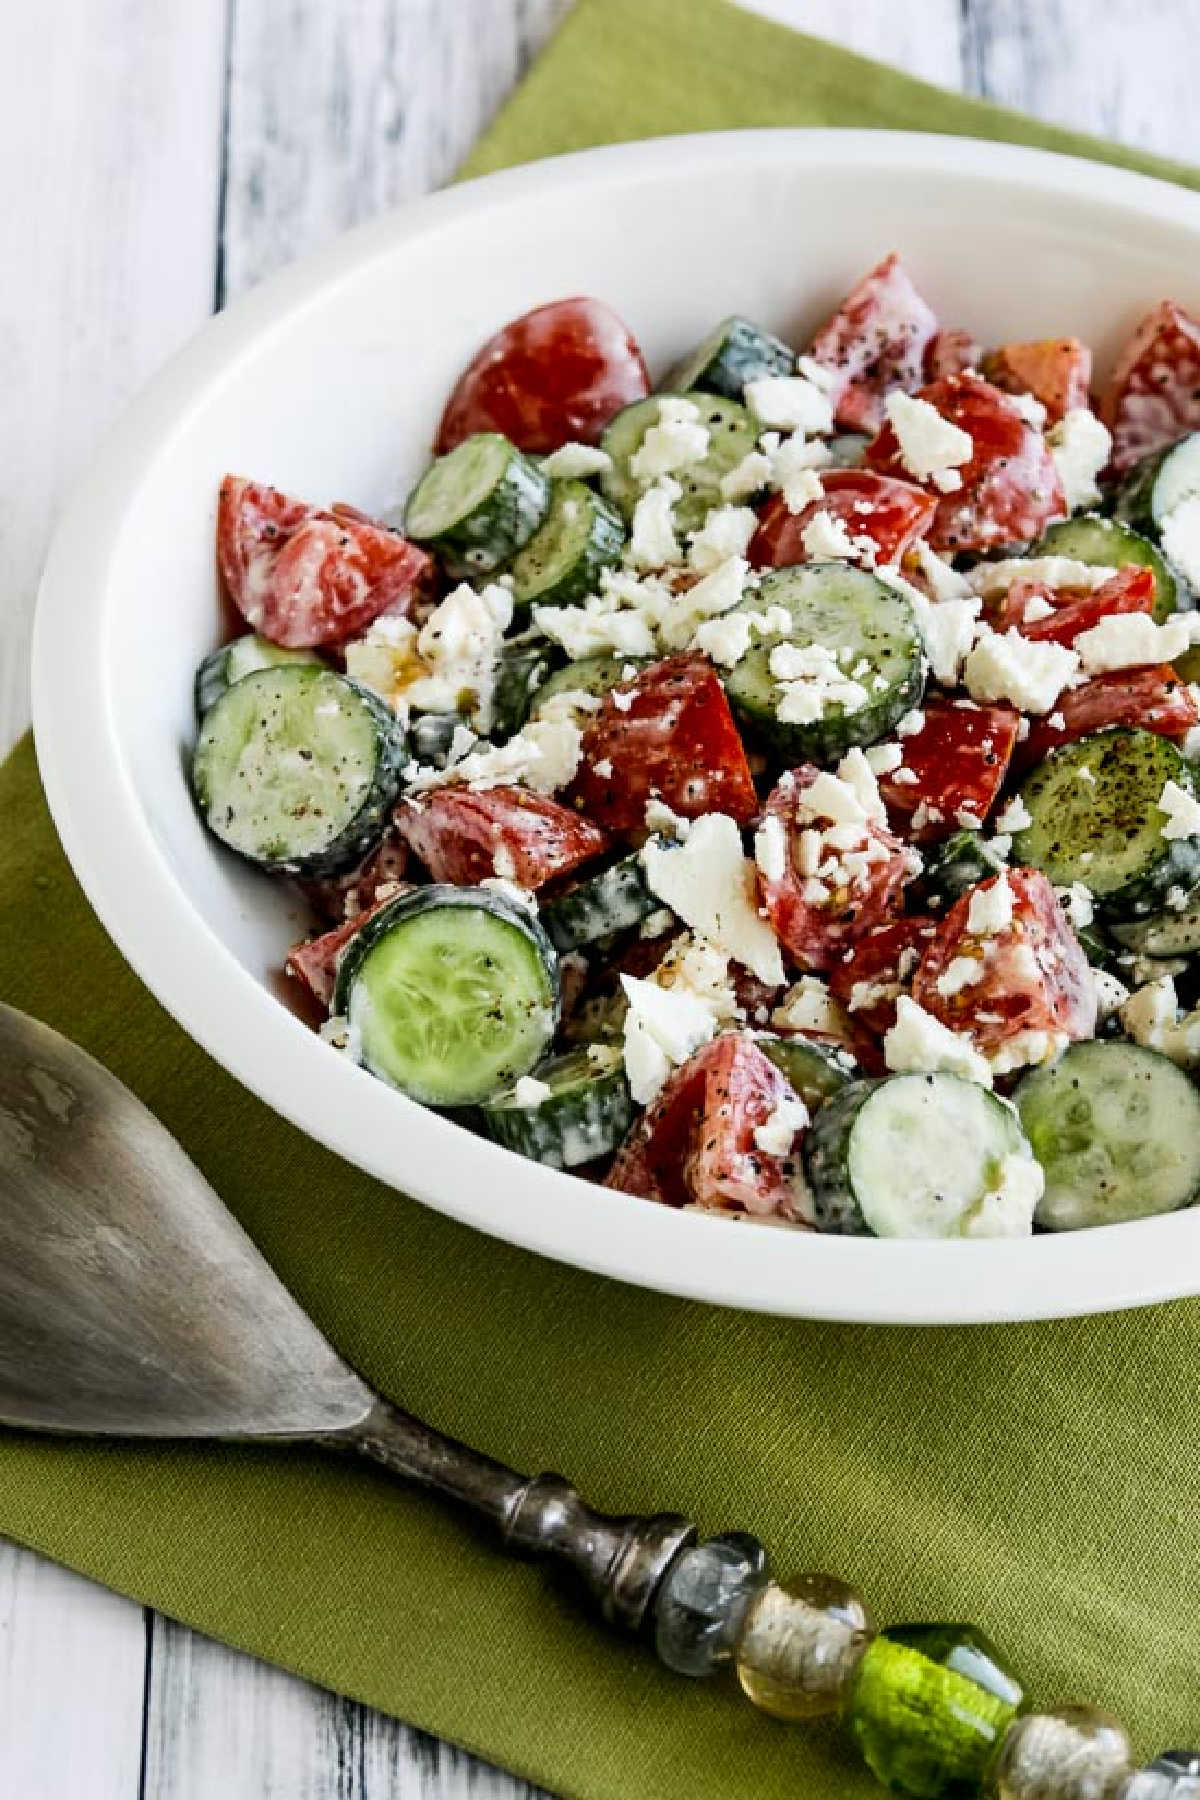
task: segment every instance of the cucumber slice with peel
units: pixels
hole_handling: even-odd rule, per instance
[[[1114,923],[1110,928],[1112,935],[1122,946],[1151,958],[1172,958],[1191,955],[1200,951],[1200,887],[1173,897],[1183,899],[1183,905],[1176,907],[1168,906],[1153,916],[1129,922]]]
[[[803,1155],[819,1230],[852,1235],[932,1239],[993,1235],[1022,1235],[1028,1230],[1040,1182],[1015,1110],[1005,1100],[977,1084],[949,1074],[902,1074],[879,1081],[850,1082],[821,1109],[805,1139]],[[1009,1192],[1006,1201],[994,1198],[1002,1190]]]
[[[995,849],[979,832],[963,829],[926,851],[923,873],[912,886],[913,899],[935,910],[950,906],[964,892],[1006,869],[1008,865]]]
[[[789,761],[835,762],[850,747],[877,742],[918,702],[924,689],[926,665],[922,639],[910,601],[870,572],[839,560],[779,568],[763,576],[754,595],[736,610],[760,612],[780,605],[792,616],[789,634],[768,636],[755,643],[725,678],[726,693],[738,721],[762,746]],[[852,710],[834,701],[820,701],[818,717],[807,720],[780,718],[786,688],[771,666],[772,653],[782,644],[832,651],[842,674],[858,683],[864,697]]]
[[[630,472],[630,461],[640,448],[647,431],[659,423],[659,406],[664,398],[683,398],[693,401],[699,410],[698,423],[709,431],[708,451],[701,462],[673,471],[672,477],[683,490],[672,511],[679,534],[700,529],[709,510],[723,503],[719,481],[756,447],[760,427],[742,404],[723,395],[693,392],[680,395],[655,394],[626,406],[608,423],[600,445],[610,455],[612,467],[600,477],[604,494],[626,518],[631,518],[643,487]]]
[[[550,1059],[536,1068],[530,1081],[545,1091],[529,1093],[516,1083],[481,1108],[481,1121],[486,1134],[509,1149],[554,1168],[569,1169],[613,1154],[629,1132],[635,1111],[618,1050],[594,1052],[579,1048]]]
[[[1134,1044],[1109,1040],[1073,1043],[1056,1063],[1037,1068],[1023,1078],[1014,1096],[1024,1129],[1045,1174],[1045,1190],[1036,1213],[1037,1223],[1052,1230],[1076,1229],[1157,1215],[1191,1205],[1200,1195],[1200,1096],[1187,1075],[1163,1054]]]
[[[1185,599],[1172,569],[1151,540],[1126,521],[1106,517],[1096,513],[1085,513],[1051,526],[1029,553],[1031,557],[1061,556],[1095,567],[1121,567],[1134,564],[1152,569],[1155,579],[1154,620],[1160,624],[1179,608]]]
[[[450,574],[463,578],[489,573],[507,563],[530,540],[546,518],[550,502],[550,481],[541,468],[500,433],[480,433],[468,438],[433,463],[410,494],[404,512],[404,529],[409,538],[435,548]]]
[[[314,650],[282,647],[254,633],[248,633],[212,652],[202,660],[197,670],[194,683],[194,702],[197,721],[201,721],[210,709],[234,683],[261,669],[295,663],[321,665],[321,659]]]
[[[616,657],[599,654],[582,658],[552,672],[535,692],[530,709],[530,717],[536,719],[544,716],[553,701],[561,694],[580,692],[601,701],[626,679],[625,671],[632,668],[635,672],[646,665],[649,658]]]
[[[637,925],[663,904],[647,885],[639,855],[634,853],[545,903],[541,910],[542,923],[557,949],[564,952],[608,937]]]
[[[1172,887],[1188,890],[1200,882],[1200,838],[1164,838],[1165,815],[1157,806],[1167,780],[1194,795],[1196,780],[1180,751],[1165,738],[1140,729],[1112,728],[1054,749],[1018,790],[1032,823],[1013,838],[1012,861],[1041,869],[1057,887],[1080,882],[1091,890],[1107,920],[1127,921],[1159,914]]]
[[[616,509],[582,480],[556,481],[551,490],[549,510],[541,525],[508,567],[515,607],[523,613],[536,604],[563,606],[575,605],[597,590],[601,570],[618,562],[625,537],[624,523]]]
[[[538,1065],[551,1043],[558,1018],[558,977],[555,951],[531,912],[493,890],[434,884],[403,893],[366,921],[348,945],[339,967],[333,1011],[347,1019],[364,1066],[385,1082],[429,1106],[458,1107],[489,1102]]]
[[[492,695],[492,735],[500,740],[515,735],[528,720],[534,698],[563,660],[560,649],[536,632],[507,640],[502,646],[496,667]]]
[[[668,391],[681,392],[701,390],[741,401],[747,382],[773,376],[790,376],[795,372],[796,354],[781,340],[738,315],[731,315],[720,321],[692,352],[673,368],[662,385]]]
[[[238,680],[205,714],[192,758],[191,777],[195,799],[210,830],[232,850],[265,869],[310,877],[330,876],[356,865],[376,844],[399,793],[401,769],[407,759],[406,737],[395,715],[372,691],[324,666],[306,663],[263,668]]]
[[[781,1072],[812,1113],[847,1085],[855,1066],[853,1059],[833,1047],[799,1035],[778,1037],[763,1033],[754,1037],[758,1047]]]
[[[1138,463],[1121,485],[1114,508],[1115,517],[1151,537],[1156,538],[1164,520],[1183,501],[1200,494],[1200,433],[1190,433],[1163,449],[1152,453]]]

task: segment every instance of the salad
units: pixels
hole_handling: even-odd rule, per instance
[[[430,464],[394,518],[310,502],[232,474],[221,484],[217,524],[219,575],[247,630],[206,657],[197,675],[193,792],[206,826],[234,853],[301,886],[316,923],[286,965],[327,1042],[393,1088],[524,1155],[653,1201],[798,1229],[904,1238],[996,1237],[1107,1224],[1190,1205],[1200,1184],[1200,612],[1200,321],[1166,300],[1140,323],[1095,400],[1090,349],[1074,337],[987,347],[936,317],[894,253],[857,285],[800,352],[744,317],[725,318],[654,386],[626,324],[595,299],[556,300],[504,326],[478,353],[449,395]]]

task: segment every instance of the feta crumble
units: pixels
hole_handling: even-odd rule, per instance
[[[780,694],[775,715],[781,723],[811,723],[825,717],[829,706],[840,706],[847,715],[859,711],[868,703],[869,695],[865,686],[845,675],[833,651],[823,644],[801,645],[785,641],[771,649],[768,660],[769,671],[779,685]]]
[[[1097,505],[1101,497],[1096,478],[1109,461],[1112,445],[1111,433],[1088,407],[1071,409],[1045,436],[1061,482],[1068,507],[1072,512]]]
[[[1161,829],[1161,835],[1167,840],[1178,840],[1200,835],[1200,799],[1181,787],[1173,780],[1167,780],[1157,803],[1157,809],[1166,815],[1167,822]]]
[[[656,1096],[672,1071],[715,1035],[718,1022],[711,1009],[702,1000],[680,988],[667,989],[650,980],[641,980],[622,973],[620,979],[628,1004],[623,1030],[625,1068],[634,1101],[647,1106]]]
[[[1194,641],[1196,624],[1200,624],[1198,616],[1179,614],[1158,625],[1149,614],[1131,612],[1106,616],[1075,639],[1075,648],[1087,673],[1093,675],[1123,668],[1170,662],[1185,652]]]
[[[687,559],[692,568],[705,573],[714,570],[729,558],[744,558],[750,541],[758,525],[757,515],[751,508],[727,505],[712,508],[706,516],[702,527],[691,535]]]
[[[654,569],[679,560],[680,548],[674,529],[673,506],[683,492],[678,483],[667,477],[647,489],[640,497],[635,506],[627,552],[635,566]]]
[[[816,435],[831,431],[833,426],[833,410],[828,392],[804,375],[763,377],[746,383],[743,402],[764,426]]]
[[[534,1077],[526,1075],[519,1078],[515,1084],[513,1091],[513,1099],[516,1106],[522,1109],[532,1109],[540,1105],[550,1097],[552,1091],[548,1084]]]
[[[996,817],[994,822],[997,832],[1011,835],[1023,831],[1033,824],[1032,817],[1020,796],[1015,794]]]
[[[612,458],[602,448],[571,441],[542,458],[542,470],[552,478],[560,480],[586,479],[593,476],[609,472],[612,467]]]
[[[633,479],[640,484],[649,484],[702,461],[708,452],[710,437],[707,427],[700,423],[700,408],[693,402],[681,397],[665,396],[658,402],[658,422],[647,429],[638,450],[628,459],[628,470]]]
[[[1048,713],[1081,663],[1075,651],[1052,642],[1031,641],[1012,628],[1002,635],[984,626],[965,661],[963,675],[970,695],[980,701],[1008,701],[1021,711],[1037,714]]]
[[[756,833],[754,843],[755,863],[766,881],[774,883],[782,881],[787,873],[788,859],[787,832],[782,820],[776,815],[768,814],[763,820]]]
[[[897,998],[897,1021],[883,1038],[885,1065],[893,1073],[945,1073],[959,1075],[990,1088],[992,1084],[992,1071],[987,1060],[977,1051],[968,1037],[952,1031],[903,993]]]
[[[1193,494],[1186,497],[1173,507],[1161,522],[1160,539],[1162,549],[1192,586],[1200,588],[1200,495]]]
[[[946,492],[961,484],[961,476],[954,480],[954,472],[974,455],[974,444],[970,435],[945,418],[928,402],[895,389],[885,397],[885,410],[896,436],[902,465],[917,481],[931,481]]]
[[[798,1096],[787,1095],[780,1098],[767,1118],[754,1130],[754,1140],[757,1148],[768,1156],[781,1159],[790,1155],[796,1135],[807,1127],[810,1121],[809,1109]]]
[[[1076,588],[1089,591],[1102,585],[1118,572],[1114,566],[1089,564],[1063,556],[1010,558],[980,563],[964,577],[972,591],[984,597],[1005,593],[1018,579],[1041,583],[1053,589]]]
[[[804,525],[801,535],[806,556],[814,561],[835,560],[874,562],[877,548],[873,540],[863,535],[852,537],[844,520],[822,508]]]
[[[641,860],[648,885],[692,930],[770,986],[783,987],[785,974],[779,945],[769,925],[759,915],[755,867],[743,853],[740,832],[734,819],[714,812],[694,820],[684,845],[670,848],[651,840],[643,849]]]
[[[1006,874],[1002,872],[987,885],[977,887],[972,894],[968,909],[966,929],[969,935],[982,938],[996,935],[1012,928],[1014,897]]]

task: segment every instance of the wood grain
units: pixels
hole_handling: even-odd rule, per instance
[[[37,572],[62,491],[129,393],[217,305],[349,226],[444,182],[566,11],[571,0],[143,0],[45,0],[41,7],[9,8],[0,79],[0,156],[11,175],[0,206],[11,277],[0,297],[0,564],[6,610],[0,634],[0,750],[24,727],[27,633]],[[414,1731],[198,1637],[13,1548],[0,1545],[0,1794],[55,1800],[530,1800],[534,1790]],[[931,80],[1183,158],[1200,159],[1191,51],[1200,31],[1200,0],[742,0],[755,9]]]

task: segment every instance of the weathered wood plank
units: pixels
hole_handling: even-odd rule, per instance
[[[36,1800],[136,1800],[140,1770],[147,1621],[141,1608],[13,1545],[0,1547],[0,1794]]]
[[[211,301],[223,41],[221,0],[162,6],[158,0],[52,0],[47,5],[6,8],[4,56],[0,58],[0,164],[8,173],[0,200],[0,227],[9,277],[0,289],[0,577],[5,622],[0,642],[0,752],[16,737],[27,717],[27,652],[34,591],[50,532],[64,490],[124,401],[202,319]]]
[[[742,4],[793,27],[890,63],[924,79],[954,88],[963,85],[960,34],[961,7],[958,0],[920,0],[907,7],[892,0],[785,0],[739,0]]]

